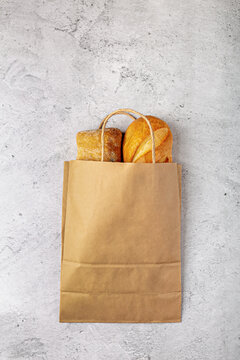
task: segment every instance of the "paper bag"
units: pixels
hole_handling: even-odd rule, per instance
[[[60,322],[176,322],[181,321],[181,265],[180,242],[180,197],[181,166],[174,163],[159,164],[149,163],[118,163],[74,160],[64,163],[62,231],[61,285],[60,304]]]

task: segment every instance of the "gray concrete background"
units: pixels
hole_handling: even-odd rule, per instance
[[[158,360],[223,359],[234,360],[240,358],[240,244],[239,233],[240,145],[239,102],[240,80],[240,2],[232,0],[132,0],[81,1],[49,0],[0,0],[0,97],[1,111],[0,144],[0,200],[1,238],[0,261],[0,359]],[[76,158],[75,134],[80,130],[96,128],[104,115],[119,107],[131,107],[146,114],[153,114],[167,121],[172,129],[174,137],[174,160],[183,164],[182,256],[183,262],[183,321],[179,324],[63,324],[58,323],[59,300],[61,204],[63,161]],[[126,118],[115,117],[111,124],[125,130],[129,122]]]

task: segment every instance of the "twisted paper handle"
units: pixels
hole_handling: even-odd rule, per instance
[[[125,109],[120,109],[113,115],[122,114],[126,115],[130,117],[134,120],[136,119],[133,115],[125,111],[123,110]],[[102,121],[100,125],[99,124],[99,129],[101,129],[105,120],[107,116],[102,120]]]
[[[132,113],[141,117],[146,121],[149,127],[152,141],[152,163],[155,163],[155,142],[154,133],[150,122],[145,115],[142,114],[134,110],[130,109],[118,109],[107,115],[101,123],[99,127],[101,129],[102,126],[101,141],[102,150],[101,153],[101,161],[104,161],[104,135],[105,127],[109,119],[114,115],[120,114],[124,114],[134,119],[136,118],[130,113]]]

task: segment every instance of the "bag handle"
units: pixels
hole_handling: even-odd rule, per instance
[[[136,117],[131,114],[127,112],[122,109],[119,109],[117,113],[115,115],[119,114],[123,114],[128,116],[132,118],[134,120],[136,120]],[[102,121],[100,125],[99,124],[99,129],[101,129],[105,120],[107,116],[102,120]]]
[[[101,139],[101,144],[102,148],[101,155],[101,161],[104,161],[104,135],[105,127],[108,121],[113,115],[120,114],[124,114],[130,117],[135,119],[133,115],[130,113],[132,113],[141,117],[146,121],[149,127],[151,137],[152,141],[152,163],[156,164],[155,163],[155,142],[154,133],[150,122],[145,115],[142,114],[134,110],[130,109],[120,109],[113,111],[113,112],[106,116],[102,122],[99,127],[100,129],[102,126]]]

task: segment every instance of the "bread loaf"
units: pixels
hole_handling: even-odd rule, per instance
[[[142,118],[138,118],[130,124],[125,134],[123,144],[123,162],[152,162],[152,140],[150,135],[150,131],[147,122]],[[160,119],[156,117],[152,116],[146,116],[150,122],[154,132],[156,161],[161,163],[172,162],[172,147],[173,139],[171,131],[167,123]]]
[[[102,130],[91,130],[85,131],[78,132],[76,137],[77,145],[77,160],[84,160],[101,161],[101,134]],[[121,162],[121,154],[122,134],[120,130],[116,128],[106,128],[104,134],[104,161]]]

